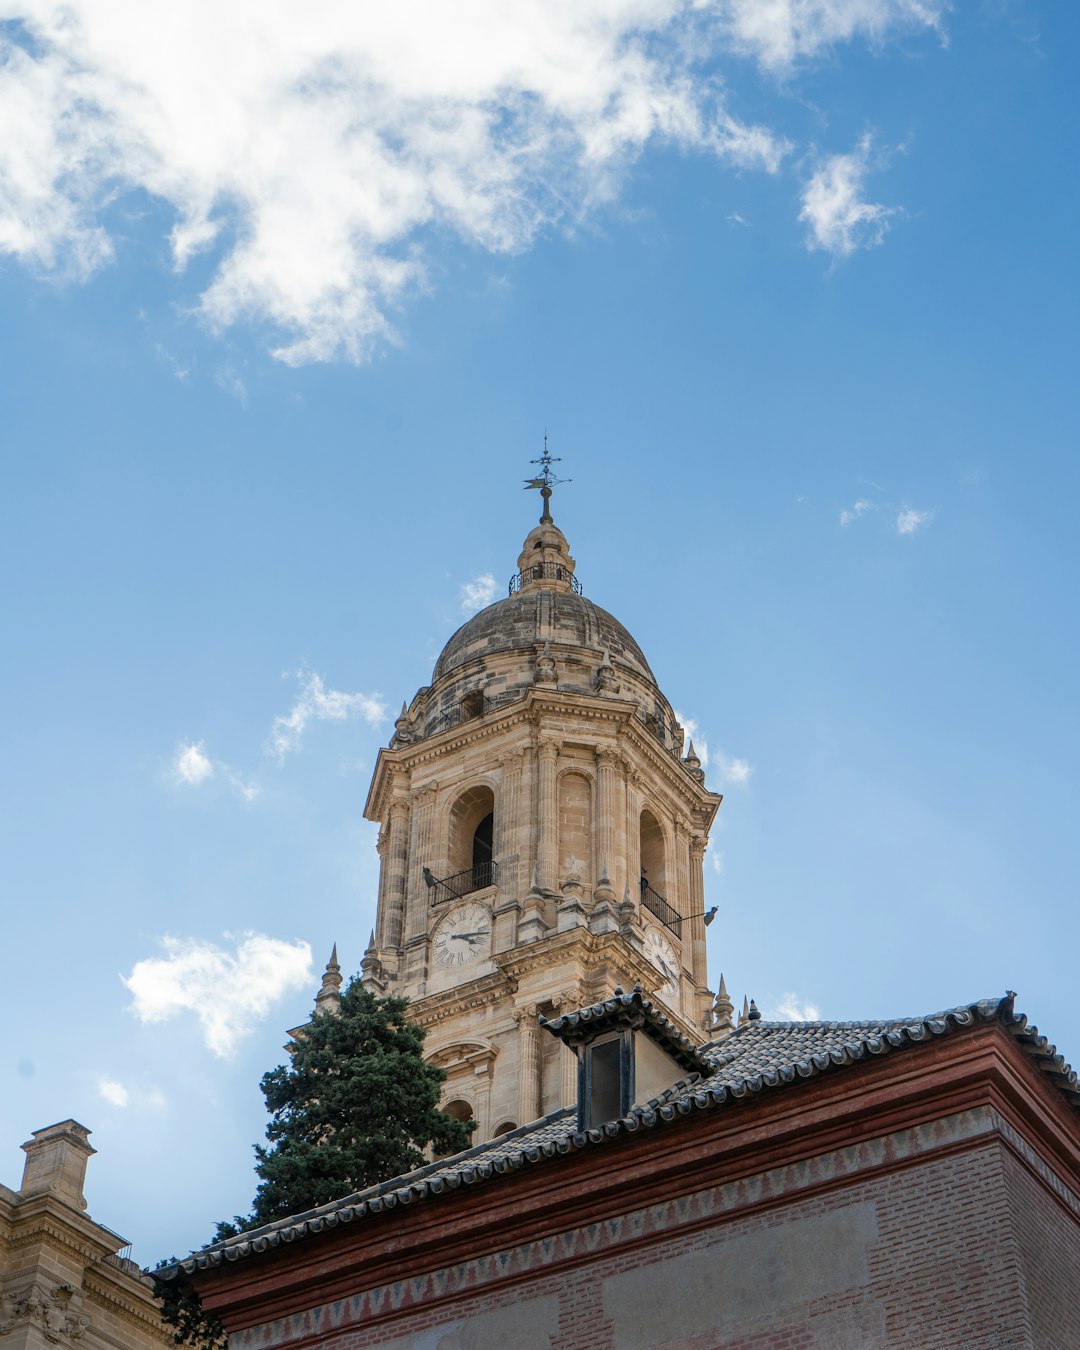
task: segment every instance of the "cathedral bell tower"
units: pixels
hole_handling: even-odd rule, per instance
[[[622,624],[583,595],[566,538],[550,516],[550,459],[544,452],[543,517],[525,540],[507,596],[475,615],[449,638],[430,681],[401,709],[389,747],[379,753],[364,815],[379,826],[380,873],[376,927],[361,970],[367,989],[409,997],[411,1017],[427,1029],[427,1057],[447,1070],[443,1105],[455,1115],[477,1119],[476,1143],[576,1101],[576,1061],[568,1048],[541,1034],[537,1018],[598,1001],[638,984],[696,1042],[711,1028],[713,998],[707,987],[702,856],[721,796],[708,791],[692,743],[683,757],[683,734],[640,648]]]

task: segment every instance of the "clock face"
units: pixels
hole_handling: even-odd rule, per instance
[[[645,934],[644,947],[645,955],[661,973],[664,981],[656,992],[668,1000],[674,999],[678,993],[680,959],[673,944],[658,928],[650,926]]]
[[[443,968],[454,969],[471,965],[489,957],[491,946],[491,913],[486,907],[478,904],[467,904],[458,908],[441,920],[433,935],[433,948],[435,959]]]

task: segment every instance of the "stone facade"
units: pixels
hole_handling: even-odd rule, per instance
[[[375,992],[405,994],[411,1001],[410,1015],[428,1030],[428,1053],[448,1074],[443,1102],[477,1120],[477,1142],[575,1101],[576,1068],[570,1051],[539,1036],[536,1018],[606,998],[617,988],[640,984],[693,1039],[700,1040],[712,1027],[713,997],[707,986],[702,868],[708,833],[721,798],[707,790],[692,746],[684,758],[684,736],[637,643],[618,621],[580,594],[566,538],[547,514],[525,540],[509,596],[475,615],[448,641],[431,680],[402,710],[393,739],[378,759],[364,815],[379,824],[380,877],[376,928],[363,964],[364,983]]]
[[[94,1152],[88,1141],[89,1131],[71,1119],[38,1131],[23,1147],[26,1153],[23,1181],[17,1193],[0,1184],[0,1342],[6,1350],[47,1350],[51,1347],[79,1346],[79,1350],[160,1350],[172,1344],[171,1334],[162,1327],[149,1279],[124,1255],[125,1240],[87,1216],[83,1188],[86,1164]]]

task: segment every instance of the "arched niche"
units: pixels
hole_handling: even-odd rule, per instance
[[[558,847],[557,870],[559,880],[564,879],[572,869],[587,883],[592,880],[593,795],[593,781],[586,775],[573,770],[560,775],[558,782]],[[576,868],[572,864],[572,860],[576,861]]]

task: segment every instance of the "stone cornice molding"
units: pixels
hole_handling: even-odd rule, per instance
[[[517,986],[500,970],[473,981],[417,999],[409,1004],[409,1019],[427,1028],[468,1011],[488,1006],[512,995]]]

